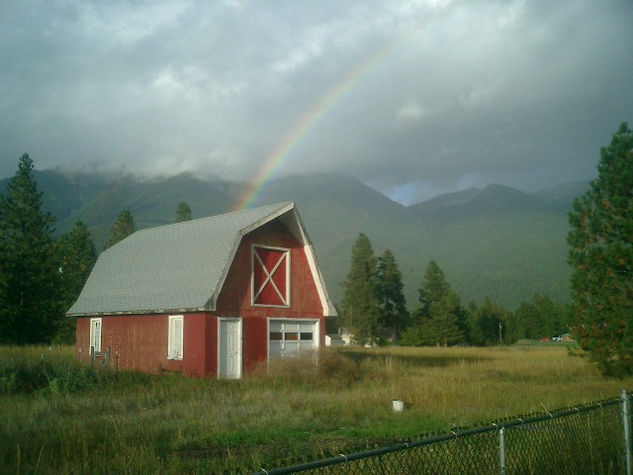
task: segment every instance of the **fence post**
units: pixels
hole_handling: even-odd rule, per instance
[[[629,397],[625,389],[623,389],[621,394],[622,404],[622,417],[624,437],[626,470],[626,475],[632,475],[632,463],[633,465],[631,450],[631,421],[630,414]]]
[[[505,453],[505,428],[502,426],[499,431],[499,461],[500,471],[501,475],[505,475],[507,472]]]

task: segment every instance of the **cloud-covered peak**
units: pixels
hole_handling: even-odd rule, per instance
[[[229,179],[253,180],[284,142],[295,140],[276,175],[319,172],[345,173],[399,196],[407,189],[411,200],[446,191],[498,182],[525,189],[535,189],[560,182],[590,178],[594,174],[600,146],[606,144],[621,121],[632,120],[633,97],[629,92],[633,68],[633,8],[628,0],[617,0],[601,4],[588,0],[564,0],[560,2],[479,0],[467,2],[445,0],[338,2],[272,4],[246,0],[215,2],[81,2],[77,1],[27,2],[8,0],[0,5],[0,62],[0,126],[1,176],[13,175],[17,156],[29,151],[38,168],[87,165],[163,173],[187,170],[215,173]],[[306,127],[293,137],[299,123]]]

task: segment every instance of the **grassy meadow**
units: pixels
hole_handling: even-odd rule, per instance
[[[237,381],[197,379],[174,374],[156,375],[101,370],[79,365],[75,360],[72,347],[0,347],[0,473],[130,473],[147,472],[246,471],[276,467],[395,443],[404,439],[418,439],[431,432],[448,432],[454,426],[463,427],[521,414],[542,412],[618,396],[622,388],[633,389],[633,379],[604,379],[586,359],[570,356],[565,344],[519,345],[504,347],[478,348],[343,348],[322,350],[317,366],[312,359],[276,361]],[[405,412],[392,412],[391,399],[405,400]]]

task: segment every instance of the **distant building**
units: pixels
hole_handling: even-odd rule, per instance
[[[326,334],[325,337],[325,345],[328,346],[340,346],[345,344],[344,340],[343,339],[340,335],[336,334],[330,335]]]
[[[329,298],[310,242],[294,203],[283,203],[138,231],[101,254],[77,301],[68,311],[68,316],[77,318],[76,347],[83,360],[87,360],[92,352],[105,352],[108,347],[112,359],[116,354],[119,368],[133,368],[145,372],[176,371],[195,376],[239,378],[244,371],[271,358],[294,355],[317,350],[325,344],[325,318],[336,314],[334,306]]]

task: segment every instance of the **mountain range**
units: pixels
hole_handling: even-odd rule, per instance
[[[567,183],[538,193],[527,193],[503,185],[493,184],[483,189],[473,189],[441,195],[418,204],[405,207],[350,176],[318,174],[282,178],[271,182],[260,192],[253,206],[282,201],[295,201],[314,245],[330,294],[335,301],[340,301],[342,291],[341,284],[349,268],[352,245],[360,233],[365,233],[371,240],[376,256],[388,248],[393,252],[402,274],[408,306],[414,308],[417,302],[417,292],[429,260],[435,260],[465,304],[470,301],[481,302],[486,296],[512,309],[537,292],[562,303],[568,299],[569,267],[566,262],[567,213],[574,199],[589,189],[587,182]],[[249,188],[249,183],[225,181],[213,177],[200,178],[188,173],[146,180],[131,176],[110,176],[98,173],[71,173],[58,170],[34,170],[34,174],[46,209],[57,217],[56,232],[60,234],[69,230],[77,219],[82,219],[90,229],[98,249],[102,249],[118,213],[123,209],[130,210],[139,229],[173,222],[177,204],[183,200],[190,206],[194,218],[228,212]],[[0,192],[5,189],[8,178],[0,181]]]

